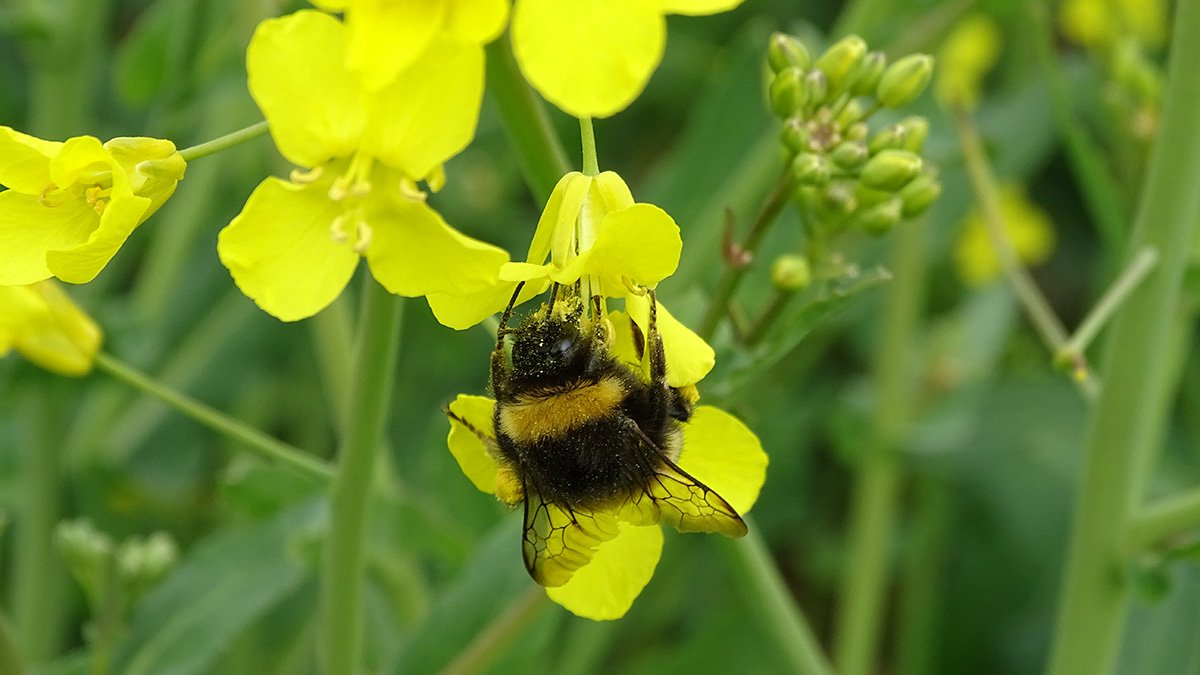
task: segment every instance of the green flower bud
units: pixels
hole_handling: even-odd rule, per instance
[[[864,40],[857,35],[849,35],[831,45],[816,61],[816,68],[825,73],[832,91],[839,92],[844,91],[848,86],[850,77],[865,58],[867,51],[867,46]]]
[[[919,154],[922,150],[929,131],[929,124],[926,118],[919,116],[911,116],[901,121],[899,125],[905,132],[904,138],[900,147],[905,150]]]
[[[835,121],[838,127],[843,129],[863,119],[864,111],[862,106],[857,99],[852,99],[844,105],[835,118]]]
[[[109,570],[115,544],[108,535],[99,531],[87,520],[63,521],[56,527],[56,542],[69,570],[83,589],[90,604],[97,608],[110,587]]]
[[[855,215],[848,223],[849,228],[855,229],[879,236],[887,233],[901,220],[903,208],[902,200],[894,195],[892,198],[863,210]]]
[[[843,141],[830,152],[830,158],[835,166],[845,171],[853,171],[865,163],[869,155],[866,145],[858,141]]]
[[[858,201],[851,183],[840,181],[825,187],[820,196],[821,200],[820,206],[831,214],[838,216],[846,216],[854,212],[858,207]]]
[[[808,93],[808,101],[818,105],[825,102],[829,94],[829,83],[826,74],[819,70],[809,71],[805,78],[805,87]]]
[[[919,174],[922,168],[922,159],[913,153],[901,150],[886,149],[871,157],[860,174],[860,180],[865,187],[883,191],[898,191],[906,185]]]
[[[876,96],[882,105],[889,108],[898,108],[915,100],[926,88],[932,76],[933,57],[923,54],[914,54],[902,58],[894,63],[885,70],[876,89]]]
[[[770,36],[767,53],[768,63],[772,71],[776,73],[780,72],[791,66],[796,66],[806,70],[811,66],[811,58],[805,46],[796,37],[779,32],[775,32]]]
[[[914,217],[923,213],[934,203],[941,193],[941,185],[934,176],[928,173],[923,173],[914,179],[898,193],[903,205],[902,215],[906,218]]]
[[[810,135],[809,131],[800,118],[796,117],[791,117],[784,124],[781,131],[781,140],[785,147],[794,153],[809,151]]]
[[[896,192],[876,190],[866,187],[859,183],[856,188],[855,193],[860,207],[870,207],[888,200],[895,196]]]
[[[825,157],[810,153],[799,153],[793,161],[792,171],[798,183],[802,185],[823,185],[831,179],[832,171],[829,162]]]
[[[874,155],[888,149],[903,149],[907,135],[907,131],[905,127],[900,124],[894,124],[882,129],[873,136],[868,144],[868,148],[871,154]]]
[[[843,137],[848,140],[859,141],[864,141],[867,139],[869,132],[869,128],[865,123],[859,122],[849,126],[843,134]]]
[[[850,79],[849,91],[852,96],[863,96],[873,93],[877,87],[887,66],[886,56],[881,51],[873,51],[868,53]]]
[[[791,254],[785,254],[776,259],[771,268],[771,279],[774,286],[779,289],[787,291],[795,291],[805,289],[811,282],[811,270],[807,259],[802,256]]]
[[[806,84],[803,72],[798,66],[791,66],[777,73],[770,83],[769,88],[769,98],[772,111],[779,117],[785,119],[794,115],[800,111],[806,102]]]

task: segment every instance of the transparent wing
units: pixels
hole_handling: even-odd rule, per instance
[[[524,563],[532,578],[542,586],[554,587],[566,584],[575,571],[589,562],[600,544],[617,536],[619,527],[616,517],[611,513],[574,510],[545,501],[527,485],[525,493],[525,510],[523,544]]]

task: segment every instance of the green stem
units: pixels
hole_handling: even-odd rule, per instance
[[[1157,502],[1144,507],[1131,521],[1128,528],[1127,549],[1132,553],[1153,545],[1168,537],[1193,529],[1200,528],[1200,488],[1194,488],[1186,493],[1163,499]]]
[[[1159,250],[1163,260],[1114,316],[1106,346],[1103,372],[1106,385],[1091,418],[1049,672],[1055,675],[1103,675],[1112,671],[1119,645],[1130,592],[1120,573],[1126,534],[1142,496],[1143,484],[1167,410],[1160,404],[1172,383],[1170,342],[1177,331],[1185,270],[1196,241],[1196,227],[1200,220],[1200,193],[1194,189],[1200,175],[1200,94],[1193,75],[1200,70],[1200,0],[1181,0],[1177,5],[1160,133],[1153,150],[1129,249],[1133,252],[1148,247]]]
[[[889,553],[903,472],[896,446],[904,439],[913,407],[914,374],[910,357],[922,311],[926,278],[926,221],[918,220],[896,231],[891,264],[894,279],[888,288],[885,308],[875,348],[874,377],[878,400],[873,421],[873,440],[861,459],[856,478],[848,537],[849,562],[843,579],[834,653],[839,672],[843,675],[859,675],[873,671],[882,632],[882,619],[891,559]]]
[[[512,54],[509,39],[505,36],[487,45],[487,92],[495,103],[526,182],[540,203],[546,202],[558,180],[572,169],[561,141],[551,125],[541,100],[523,78]]]
[[[544,590],[539,586],[531,585],[523,594],[517,597],[509,607],[478,634],[441,673],[441,675],[468,675],[481,672],[489,666],[500,654],[549,605]]]
[[[211,155],[262,136],[268,132],[268,121],[262,121],[257,123],[206,142],[183,149],[179,151],[181,157],[188,162]]]
[[[844,6],[830,35],[831,41],[852,33],[862,34],[869,38],[872,31],[889,10],[892,5],[886,0],[852,0]]]
[[[586,117],[579,120],[581,135],[582,160],[583,174],[590,176],[594,176],[599,175],[598,161],[592,119]]]
[[[153,379],[111,355],[102,352],[97,354],[95,364],[98,369],[159,400],[195,421],[225,436],[241,443],[248,449],[266,459],[275,461],[322,481],[329,480],[332,475],[331,469],[322,462],[293,447],[185,395]]]
[[[752,224],[749,232],[740,247],[742,252],[752,255],[791,198],[794,184],[794,180],[790,168],[791,162],[786,162],[780,176]],[[727,313],[734,294],[744,277],[748,267],[744,265],[727,265],[719,282],[697,331],[698,335],[706,340],[710,340],[721,320]]]
[[[390,400],[396,362],[401,311],[400,301],[368,275],[360,314],[350,407],[343,433],[338,467],[330,492],[330,520],[322,568],[321,589],[321,671],[327,675],[351,675],[360,672],[363,614],[363,570],[367,506],[371,490],[373,470]]]
[[[1068,333],[1028,271],[1021,262],[1007,234],[1000,209],[996,183],[985,155],[980,137],[970,114],[962,106],[954,106],[953,116],[967,170],[982,216],[1001,266],[1030,320],[1052,355],[1060,354],[1069,341]],[[1075,380],[1087,399],[1094,401],[1099,393],[1099,385],[1090,374],[1091,370],[1081,353],[1074,364]]]
[[[758,317],[745,330],[741,341],[747,347],[752,347],[758,344],[782,314],[784,310],[796,294],[796,291],[779,288],[776,288],[771,299]]]
[[[738,577],[744,581],[752,599],[755,615],[761,617],[763,626],[787,659],[791,672],[803,675],[832,675],[833,670],[821,649],[820,644],[805,617],[792,600],[793,596],[775,565],[770,553],[754,525],[748,521],[749,533],[739,541],[726,540],[736,562],[740,568]]]
[[[0,673],[11,675],[22,675],[26,672],[6,618],[3,614],[0,614]]]
[[[896,654],[896,671],[902,675],[922,675],[938,671],[938,639],[941,617],[940,606],[944,591],[944,573],[947,543],[951,531],[955,506],[953,502],[950,483],[944,476],[928,473],[918,476],[914,490],[913,525],[901,588],[900,606],[897,621]]]
[[[1079,359],[1104,326],[1137,286],[1141,283],[1157,264],[1159,256],[1156,250],[1147,248],[1139,251],[1127,268],[1095,305],[1070,339],[1060,350],[1059,357],[1065,359]]]

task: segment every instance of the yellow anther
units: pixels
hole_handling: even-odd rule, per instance
[[[365,253],[372,240],[373,233],[372,229],[365,219],[360,218],[356,224],[356,231],[357,239],[353,249],[357,253],[361,255]]]
[[[65,200],[65,195],[66,191],[59,188],[53,183],[49,183],[42,191],[39,197],[39,205],[46,207],[56,207],[62,204]]]
[[[299,184],[308,184],[316,181],[323,175],[324,169],[321,165],[310,170],[292,169],[289,175],[289,180],[294,183]]]
[[[425,202],[427,194],[419,188],[415,182],[407,178],[402,178],[399,183],[399,190],[402,196],[406,199],[413,202]]]
[[[348,218],[344,213],[335,217],[331,223],[330,228],[330,235],[332,240],[337,243],[347,243],[350,238],[347,229]]]

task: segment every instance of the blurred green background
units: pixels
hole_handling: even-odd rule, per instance
[[[320,486],[231,449],[230,442],[99,373],[79,380],[57,378],[11,356],[0,362],[0,604],[35,673],[95,673],[90,649],[101,625],[115,627],[111,673],[314,673],[316,576],[323,522]],[[932,121],[926,156],[939,167],[945,193],[928,216],[899,227],[923,229],[922,314],[904,360],[910,372],[910,411],[896,457],[901,475],[889,539],[878,673],[1027,673],[1042,670],[1048,655],[1088,407],[1068,377],[1054,368],[1004,282],[966,285],[956,270],[953,253],[972,201],[951,123],[929,93],[913,107]],[[289,170],[266,137],[190,165],[175,197],[134,235],[96,282],[69,291],[104,327],[105,349],[191,395],[298,446],[331,457],[345,397],[356,292],[312,320],[282,325],[239,293],[215,255],[216,236],[263,176]],[[366,658],[371,672],[438,672],[532,587],[518,554],[518,521],[465,480],[446,448],[443,407],[457,392],[485,393],[491,336],[481,328],[456,333],[437,324],[421,300],[407,301],[386,454],[371,507]],[[43,137],[150,135],[190,146],[260,120],[245,88],[244,49],[257,21],[304,5],[228,0],[13,0],[0,7],[0,123]],[[844,11],[840,2],[748,0],[734,12],[704,17],[670,17],[666,57],[645,92],[626,112],[595,124],[601,168],[620,172],[639,200],[659,204],[681,224],[685,246],[680,271],[658,293],[685,322],[697,323],[720,272],[720,244],[726,209],[744,229],[778,174],[783,155],[763,94],[765,45],[774,29],[798,34],[816,51]],[[772,461],[754,519],[797,602],[827,649],[834,644],[855,470],[867,446],[878,393],[872,381],[887,285],[873,285],[815,315],[796,302],[760,349],[741,350],[726,331],[717,334],[718,368],[700,385],[704,397],[737,413],[760,435]],[[1095,224],[1056,126],[1038,29],[1025,2],[903,0],[855,23],[874,49],[936,53],[957,21],[971,14],[990,16],[1003,36],[998,61],[985,78],[977,118],[1001,182],[1018,184],[1052,222],[1056,246],[1034,275],[1067,325],[1076,326],[1112,278],[1121,247]],[[658,572],[623,621],[592,624],[548,603],[535,605],[484,672],[569,673],[790,672],[724,540],[670,533]],[[524,183],[492,102],[487,100],[475,142],[447,166],[449,184],[431,200],[449,222],[472,235],[522,253],[541,209]],[[1148,559],[1122,648],[1122,673],[1200,673],[1200,567]],[[59,521],[86,519],[117,543],[163,530],[177,543],[178,561],[103,621],[53,542]],[[1135,203],[1144,148],[1112,99],[1114,72],[1103,51],[1073,42],[1059,26],[1052,35],[1053,63],[1088,141],[1108,159],[1121,201]],[[1179,354],[1180,393],[1149,494],[1165,494],[1200,480],[1200,366],[1191,334]],[[734,305],[752,315],[770,300],[769,262],[801,241],[796,214],[789,209],[766,241]],[[894,236],[847,241],[843,250],[865,270],[886,264]],[[575,164],[579,145],[576,121],[551,109],[551,117]],[[1162,63],[1163,45],[1145,44],[1148,62]]]

